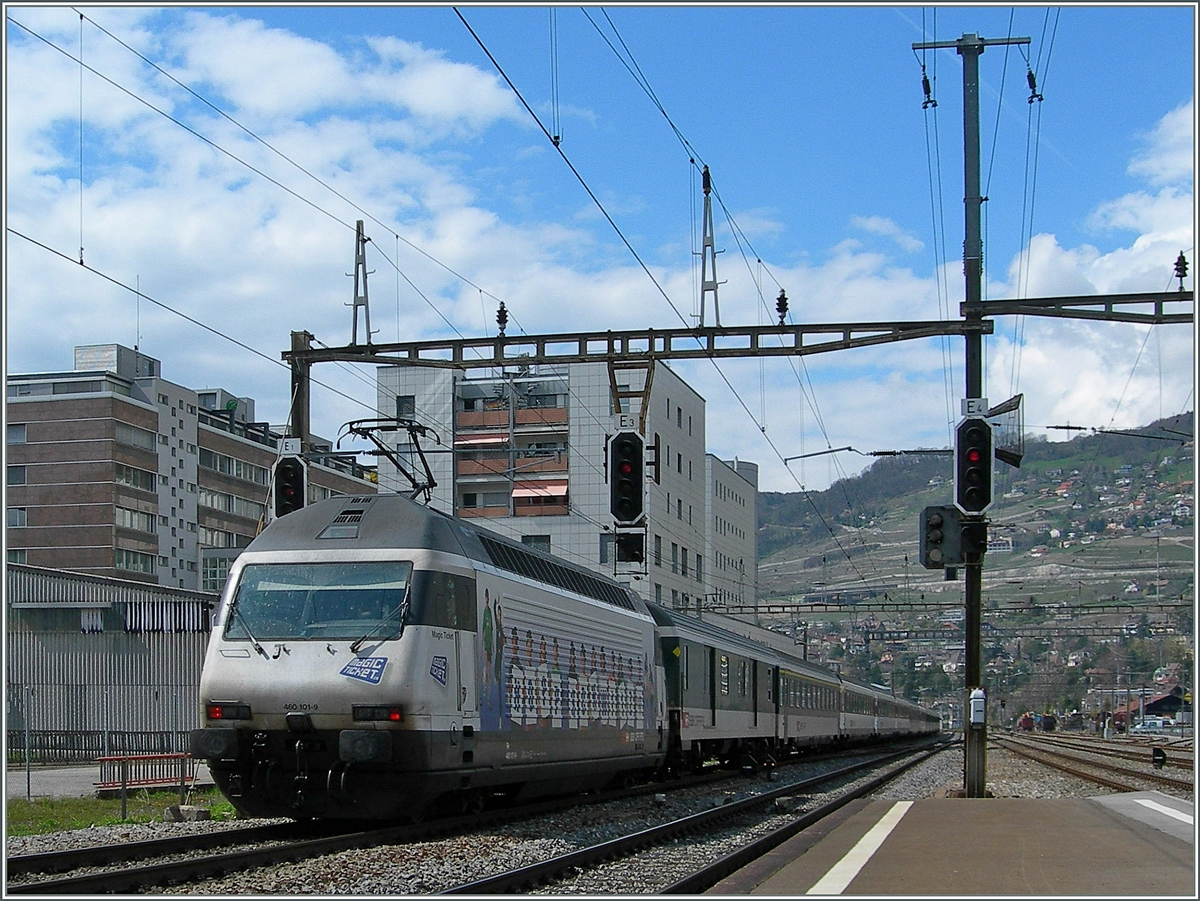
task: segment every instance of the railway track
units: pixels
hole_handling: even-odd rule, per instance
[[[490,894],[540,891],[546,885],[616,861],[622,861],[664,845],[684,843],[693,848],[712,834],[736,826],[737,831],[751,831],[757,833],[741,842],[736,849],[719,854],[656,892],[663,894],[698,894],[851,801],[878,789],[911,767],[944,750],[944,745],[930,750],[897,752],[884,758],[855,764],[814,778],[794,783],[550,859],[445,890],[441,894]],[[790,812],[789,799],[890,764],[905,758],[901,764],[889,767],[884,774],[859,782],[854,788],[798,816]]]
[[[1040,735],[1020,736],[1040,744],[1142,762],[1151,758],[1152,749],[1159,748],[1166,754],[1164,767],[1192,771],[1194,764],[1194,755],[1191,745],[1165,741],[1152,741],[1148,743],[1120,742],[1106,741],[1100,738],[1080,737],[1052,733]]]
[[[1166,787],[1191,794],[1194,790],[1193,781],[1146,770],[1135,769],[1095,758],[1104,752],[1092,751],[1090,757],[1060,748],[1046,747],[1044,743],[1010,736],[996,736],[994,740],[1002,747],[1024,757],[1073,775],[1119,791],[1134,791],[1145,790],[1147,783]]]
[[[436,819],[417,825],[389,826],[337,823],[287,823],[111,846],[8,857],[6,894],[77,894],[132,893],[170,885],[190,883],[351,850],[435,840],[584,805],[712,785],[718,788],[722,782],[744,782],[745,776],[727,771],[706,772],[667,784],[652,784],[611,792]]]
[[[412,841],[414,831],[421,827],[407,826],[349,831],[325,828],[326,835],[303,838],[303,832],[289,835],[286,828],[273,831],[271,826],[136,843],[125,847],[133,850],[134,856],[122,858],[121,845],[9,858],[6,894],[88,894],[136,892],[153,886],[168,885],[356,848],[370,847],[380,843]],[[16,872],[28,876],[70,871],[68,876],[13,883]],[[236,848],[219,853],[191,854],[198,851],[209,852],[223,848]],[[124,867],[118,864],[134,860],[146,862]]]

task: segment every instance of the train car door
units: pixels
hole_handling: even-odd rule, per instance
[[[476,633],[462,630],[455,630],[456,672],[458,685],[458,709],[463,720],[471,719],[478,716],[476,670]]]
[[[715,649],[710,647],[707,651],[708,661],[708,674],[707,683],[710,712],[710,726],[716,726],[717,722],[717,674],[716,670],[717,662],[717,654]]]
[[[752,688],[751,696],[751,700],[753,712],[753,720],[752,725],[756,731],[759,724],[759,695],[758,662],[756,659],[749,662],[750,670],[750,680]]]

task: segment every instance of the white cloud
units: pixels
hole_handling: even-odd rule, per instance
[[[890,219],[877,216],[856,216],[851,219],[852,226],[867,232],[890,238],[903,250],[909,252],[915,252],[924,249],[924,244],[918,238],[900,227],[897,223]]]
[[[1146,147],[1130,162],[1129,171],[1131,175],[1143,177],[1152,185],[1192,185],[1194,178],[1195,156],[1195,120],[1193,99],[1165,115],[1146,137]]]

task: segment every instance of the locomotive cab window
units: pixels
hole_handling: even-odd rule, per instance
[[[254,564],[243,570],[225,626],[224,636],[231,640],[375,639],[384,640],[398,637],[406,617],[412,565],[407,562],[371,562],[367,563]]]

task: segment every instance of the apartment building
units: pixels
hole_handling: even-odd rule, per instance
[[[757,583],[755,513],[757,470],[752,464],[723,462],[705,452],[705,400],[665,364],[610,370],[606,363],[520,365],[477,373],[430,367],[381,367],[378,371],[378,408],[414,422],[426,432],[420,443],[434,481],[432,506],[461,517],[484,519],[488,528],[623,580],[648,599],[679,608],[697,607],[704,598],[752,598]],[[618,560],[607,470],[608,442],[614,434],[635,431],[646,440],[644,560]],[[405,469],[420,473],[423,467],[406,432],[389,436]],[[379,468],[380,490],[407,490],[410,485],[394,465],[381,459]]]
[[[282,435],[254,417],[254,400],[219,389],[190,389],[162,378],[160,361],[128,347],[113,344],[76,347],[72,371],[6,376],[6,549],[8,562],[131,579],[183,589],[219,591],[230,565],[266,522],[271,472]],[[327,453],[309,461],[309,501],[337,494],[374,493],[374,472],[349,459]]]

